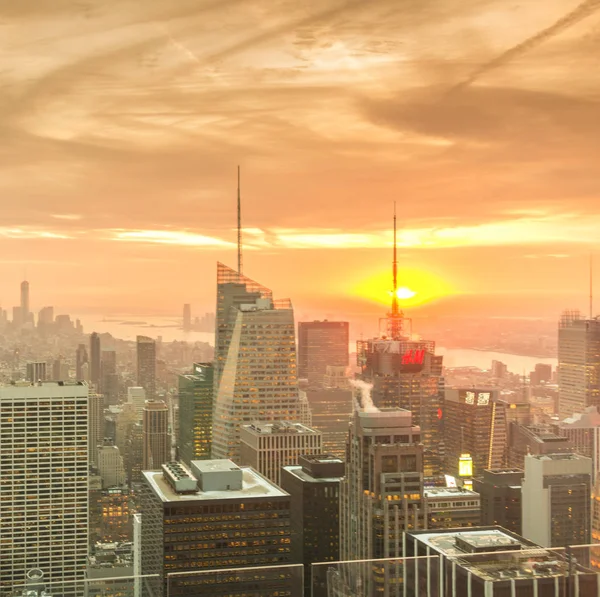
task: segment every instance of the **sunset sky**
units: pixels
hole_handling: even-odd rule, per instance
[[[299,318],[348,316],[385,311],[391,258],[393,201],[397,201],[401,284],[417,293],[405,306],[423,314],[557,315],[563,307],[587,306],[589,254],[596,251],[600,276],[600,0],[205,0],[0,0],[2,55],[0,109],[0,304],[7,309],[18,303],[18,285],[25,274],[31,283],[33,310],[52,303],[59,311],[117,313],[178,313],[183,302],[192,302],[196,314],[214,309],[216,260],[235,266],[236,167],[242,168],[245,273],[293,301]]]

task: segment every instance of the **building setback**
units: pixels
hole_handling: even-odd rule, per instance
[[[291,564],[290,496],[251,468],[240,468],[229,460],[192,461],[190,470],[179,463],[165,464],[161,472],[143,472],[141,542],[141,574],[158,575],[158,579],[146,580],[143,593],[155,597],[187,595],[269,597],[301,594],[290,569],[279,565]],[[222,569],[237,569],[235,573],[217,574]],[[256,576],[256,567],[271,566]],[[188,573],[167,580],[167,574]],[[253,568],[246,575],[244,567]]]
[[[44,382],[36,384],[17,384],[0,387],[0,593],[16,590],[24,583],[28,571],[35,568],[42,569],[47,582],[67,583],[61,588],[61,593],[68,593],[75,588],[68,583],[84,579],[88,547],[88,386],[81,382]]]
[[[310,565],[317,562],[340,561],[339,530],[340,482],[345,470],[343,461],[331,455],[321,454],[310,456],[300,456],[299,466],[285,466],[282,471],[281,486],[291,497],[292,545],[292,557],[294,562],[304,564],[305,597],[327,597],[326,585],[322,583],[313,585],[311,594],[311,572]]]
[[[252,467],[277,485],[281,484],[281,471],[283,466],[298,465],[300,455],[313,455],[322,453],[322,437],[321,433],[299,423],[284,421],[269,423],[255,422],[249,425],[242,426],[241,433],[240,464]]]

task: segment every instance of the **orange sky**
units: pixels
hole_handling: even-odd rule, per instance
[[[413,0],[305,0],[143,0],[0,0],[0,37],[3,41],[0,165],[0,303],[6,308],[18,303],[18,285],[25,271],[32,285],[32,308],[54,303],[59,310],[178,313],[183,302],[193,302],[196,312],[213,309],[216,260],[235,266],[235,169],[242,166],[246,274],[294,300],[299,318],[380,312],[390,258],[392,201],[398,201],[401,282],[418,293],[408,308],[427,313],[454,314],[465,312],[555,315],[563,307],[587,305],[587,257],[599,245],[600,73],[597,68],[599,16],[595,1]]]

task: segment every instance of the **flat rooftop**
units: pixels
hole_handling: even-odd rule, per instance
[[[43,381],[34,383],[22,381],[11,384],[4,384],[0,385],[0,399],[38,398],[87,397],[89,393],[89,389],[86,382],[76,381]]]
[[[456,487],[433,487],[433,488],[424,488],[424,496],[428,498],[464,498],[479,499],[480,497],[479,493],[467,489]]]
[[[320,432],[298,422],[285,421],[265,422],[260,422],[256,421],[244,426],[243,424],[242,429],[248,432],[261,435],[284,434],[319,434]]]
[[[144,471],[142,475],[149,486],[163,503],[206,501],[239,500],[253,498],[282,497],[288,497],[289,494],[251,468],[247,467],[240,467],[242,471],[242,489],[237,490],[211,491],[198,491],[187,494],[179,494],[175,492],[164,478],[162,471]],[[219,469],[218,464],[216,469],[206,469],[212,472],[218,472],[225,469]],[[212,465],[215,461],[202,461]],[[216,461],[218,463],[229,461]]]
[[[518,580],[546,577],[564,577],[569,567],[560,554],[538,546],[522,537],[505,532],[499,528],[487,528],[485,529],[458,529],[448,532],[414,533],[414,537],[452,560],[475,576],[489,581]],[[587,571],[578,566],[578,573]]]
[[[326,483],[339,482],[342,477],[314,477],[305,471],[303,470],[302,466],[293,465],[295,466],[287,466],[281,467],[299,479],[305,482],[316,483]]]

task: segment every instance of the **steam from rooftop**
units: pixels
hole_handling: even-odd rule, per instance
[[[375,406],[372,399],[371,392],[373,385],[362,380],[350,379],[350,384],[354,387],[360,390],[361,396],[361,404],[363,412],[380,412],[380,409]]]

